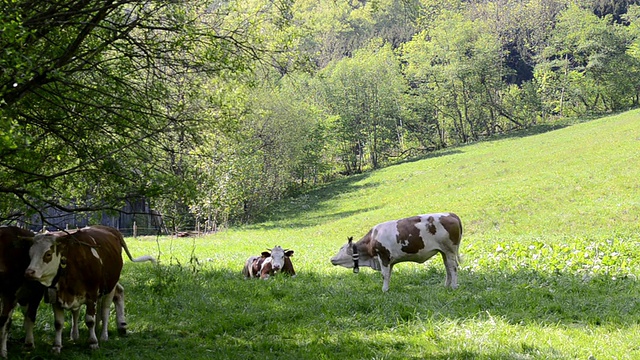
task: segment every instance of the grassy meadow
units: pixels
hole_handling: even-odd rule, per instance
[[[539,133],[529,132],[446,150],[423,158],[342,180],[277,205],[260,223],[196,238],[147,237],[126,239],[134,257],[149,253],[160,258],[160,265],[126,263],[121,281],[125,287],[129,336],[119,338],[113,324],[110,339],[97,351],[88,350],[83,324],[79,343],[69,342],[67,323],[61,356],[68,359],[512,359],[640,359],[640,114],[637,110]],[[395,266],[388,293],[381,293],[382,276],[367,267],[355,275],[348,269],[332,266],[329,260],[350,235],[359,240],[375,223],[417,214],[444,211],[456,212],[464,223],[458,290],[444,288],[445,270],[439,255],[424,264],[403,263]],[[277,244],[295,250],[293,261],[298,277],[276,277],[267,281],[242,279],[241,270],[245,259]],[[49,350],[53,337],[53,319],[49,306],[42,306],[36,332],[36,350],[27,353],[20,346],[22,315],[15,315],[9,358],[39,359],[51,357]]]

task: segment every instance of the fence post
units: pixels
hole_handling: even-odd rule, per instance
[[[133,237],[136,238],[137,236],[137,226],[135,220],[133,223]]]

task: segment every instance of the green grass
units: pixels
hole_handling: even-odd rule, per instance
[[[81,331],[81,341],[75,345],[64,338],[64,359],[106,358],[139,359],[584,359],[640,359],[640,111],[633,111],[537,134],[524,134],[447,150],[431,156],[343,180],[277,205],[260,223],[196,239],[149,238],[127,239],[134,256],[150,253],[160,258],[161,266],[127,263],[123,271],[130,335],[118,338],[113,325],[111,339],[93,353],[86,347],[86,331]],[[381,293],[382,276],[367,268],[355,275],[348,269],[333,267],[328,260],[349,237],[361,238],[375,223],[411,215],[453,210],[463,219],[462,266],[459,275],[460,288],[454,291],[444,287],[444,268],[438,256],[424,264],[402,263],[394,268],[389,293]],[[299,275],[295,278],[277,277],[266,281],[242,279],[241,270],[245,259],[277,244],[296,250],[293,261]],[[48,358],[52,335],[52,314],[44,305],[38,321],[36,351],[24,352],[17,341],[23,332],[14,324],[9,358]]]

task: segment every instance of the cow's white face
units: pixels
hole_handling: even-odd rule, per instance
[[[335,266],[339,265],[348,268],[354,268],[353,249],[353,245],[351,241],[343,245],[340,249],[336,255],[331,258],[331,263]]]
[[[271,262],[273,270],[276,271],[281,269],[284,267],[285,257],[285,252],[283,248],[279,246],[275,246],[271,251],[270,254],[271,258]]]
[[[49,234],[38,234],[34,237],[32,246],[30,248],[29,253],[31,260],[29,267],[25,270],[25,277],[38,281],[45,285],[50,286],[58,271],[62,257],[56,246],[56,236]]]

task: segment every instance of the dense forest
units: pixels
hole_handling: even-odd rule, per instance
[[[403,159],[572,116],[605,114],[637,107],[640,100],[640,7],[632,0],[342,0],[322,1],[300,0],[185,1],[159,0],[3,0],[0,6],[0,215],[1,223],[42,221],[59,212],[97,213],[122,211],[124,203],[143,201],[166,217],[176,229],[191,228],[196,224],[223,225],[248,221],[261,215],[273,202],[338,178],[385,166]]]

